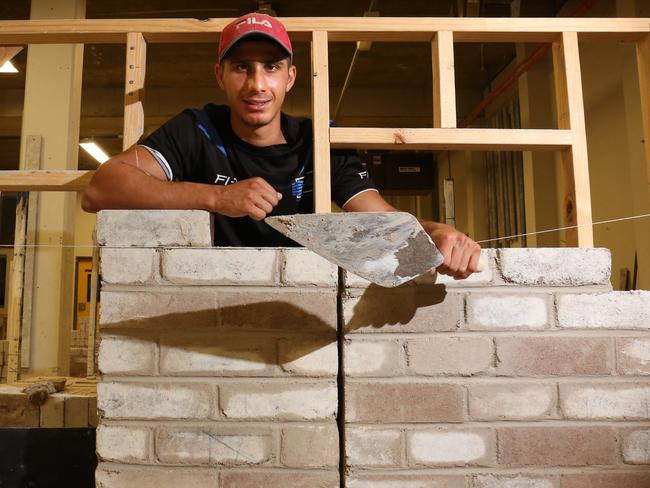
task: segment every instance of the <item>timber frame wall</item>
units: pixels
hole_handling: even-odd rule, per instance
[[[329,212],[331,208],[329,148],[455,150],[561,151],[568,182],[565,192],[566,208],[574,209],[564,215],[564,226],[579,225],[573,245],[593,248],[592,214],[579,51],[578,42],[632,42],[636,44],[645,141],[650,141],[650,19],[646,18],[281,18],[293,41],[311,41],[312,65],[312,112],[314,131],[315,208],[317,212]],[[330,128],[328,57],[328,42],[362,41],[431,42],[433,77],[433,128],[388,128]],[[552,44],[558,129],[486,129],[456,128],[454,42],[535,42]],[[79,43],[127,44],[123,148],[129,148],[143,134],[144,122],[143,105],[147,43],[217,42],[217,34],[233,19],[157,19],[93,20],[50,20],[0,21],[0,46],[19,46],[28,44]],[[92,176],[92,171],[23,171],[0,171],[0,191],[83,191]],[[12,290],[17,291],[9,307],[8,336],[10,340],[9,372],[14,379],[19,369],[20,306],[22,302],[22,285],[24,230],[27,223],[17,219],[16,243]],[[650,187],[650,142],[645,147]],[[89,356],[94,353],[94,336],[89,343]],[[97,286],[95,273],[92,286]]]

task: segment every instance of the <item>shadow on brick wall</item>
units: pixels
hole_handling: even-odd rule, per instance
[[[211,372],[219,369],[219,358],[241,361],[240,367],[246,369],[246,362],[281,365],[295,361],[328,346],[336,346],[336,309],[318,316],[291,303],[279,301],[270,301],[181,313],[168,314],[151,317],[142,317],[120,322],[115,322],[101,328],[104,341],[122,339],[156,343],[160,346],[160,363],[161,373],[177,374]],[[224,362],[223,369],[237,367]],[[185,367],[189,361],[194,361],[194,366]]]
[[[398,287],[392,288],[385,288],[374,284],[363,290],[348,290],[343,297],[343,310],[346,332],[370,332],[374,329],[381,329],[381,332],[391,332],[412,331],[420,329],[431,330],[454,330],[459,324],[461,308],[458,294],[454,293],[448,294],[445,285],[432,284],[428,285],[415,285],[411,283],[407,283]]]

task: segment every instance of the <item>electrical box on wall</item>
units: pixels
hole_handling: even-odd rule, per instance
[[[376,183],[380,190],[394,190],[433,191],[436,187],[435,159],[432,153],[423,152],[387,151],[369,151],[361,154],[361,158],[366,167],[372,180]]]

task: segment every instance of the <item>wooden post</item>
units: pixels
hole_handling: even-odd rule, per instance
[[[636,46],[637,62],[639,74],[639,79],[641,106],[646,166],[646,172],[648,188],[648,196],[650,196],[650,34],[646,34],[643,39],[637,42]]]
[[[39,194],[35,192],[29,192],[27,210],[27,216],[24,258],[24,276],[23,283],[24,287],[22,312],[21,345],[20,363],[22,368],[30,367],[32,322],[35,257],[35,251]],[[41,166],[42,135],[27,136],[25,152],[25,170],[40,170]]]
[[[327,31],[314,31],[311,45],[312,53],[312,109],[314,140],[314,208],[316,213],[331,213],[330,150],[329,119],[329,87],[328,64],[328,36]]]
[[[137,32],[131,32],[127,34],[126,55],[126,63],[124,113],[123,140],[123,150],[127,149],[137,142],[144,132],[144,113],[143,109],[144,89],[146,66],[146,42],[142,34]]]
[[[97,328],[98,285],[99,269],[99,248],[97,245],[96,235],[94,233],[93,240],[92,267],[90,289],[90,313],[87,334],[87,376],[90,377],[96,375],[95,366],[96,362],[95,360]]]
[[[565,179],[564,210],[564,226],[578,225],[577,231],[567,231],[567,246],[593,247],[593,234],[588,160],[582,88],[578,40],[577,32],[564,32],[560,41],[553,42],[553,57],[556,103],[559,129],[570,129],[572,133],[572,146],[561,153]]]
[[[28,194],[24,193],[17,198],[14,249],[10,282],[7,330],[8,349],[7,366],[7,382],[11,383],[18,380],[20,372],[20,352],[21,321],[24,285],[23,281],[24,273],[27,218]]]
[[[431,43],[432,55],[433,83],[433,99],[434,127],[439,128],[456,128],[456,106],[455,83],[453,36],[453,32],[449,31],[439,31]]]

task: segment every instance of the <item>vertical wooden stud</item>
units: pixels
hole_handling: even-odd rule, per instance
[[[98,289],[99,267],[99,248],[96,240],[96,236],[94,233],[93,238],[92,269],[91,270],[90,297],[90,312],[89,321],[87,329],[87,378],[96,375],[96,360],[97,326]]]
[[[433,101],[434,127],[439,128],[456,128],[456,105],[454,61],[453,32],[449,31],[438,31],[431,44],[432,56],[433,82]]]
[[[146,42],[142,34],[137,32],[132,32],[127,34],[126,54],[126,64],[123,139],[123,149],[127,149],[138,141],[144,132],[144,114],[143,107],[146,59]]]
[[[328,35],[326,31],[314,31],[311,45],[312,53],[312,109],[314,140],[314,207],[316,213],[331,213],[330,147],[329,128],[329,85],[328,62]]]
[[[641,40],[637,41],[636,48],[638,70],[639,72],[639,80],[642,118],[646,165],[646,172],[649,197],[650,195],[650,34],[646,34]]]
[[[19,196],[16,208],[16,215],[14,249],[10,282],[7,330],[8,351],[7,360],[7,383],[18,381],[20,370],[20,355],[21,321],[23,298],[23,288],[24,266],[27,220],[28,193],[23,193]]]
[[[38,192],[30,192],[28,197],[26,231],[24,258],[23,298],[21,336],[21,348],[20,363],[22,368],[28,368],[30,364],[33,307],[34,279],[36,245],[37,221],[39,196]],[[26,140],[25,165],[25,170],[41,170],[41,159],[42,135],[28,136]]]
[[[593,247],[593,234],[589,172],[583,99],[578,41],[577,32],[564,32],[560,41],[553,43],[553,57],[556,103],[559,129],[571,129],[573,136],[572,146],[562,152],[562,158],[566,184],[564,200],[565,208],[563,213],[565,226],[578,225],[577,231],[567,233],[567,242],[568,246]]]

